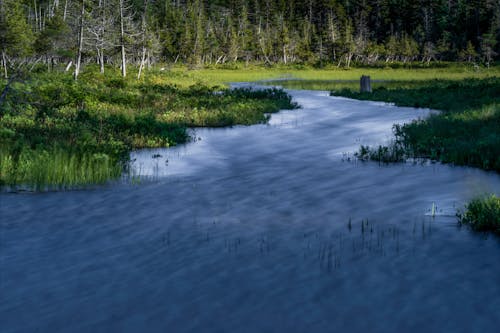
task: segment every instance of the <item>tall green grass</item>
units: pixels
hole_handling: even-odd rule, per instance
[[[494,195],[484,196],[486,197],[476,198],[467,204],[465,212],[457,214],[461,223],[471,226],[474,230],[481,231],[491,231],[500,235],[500,198]]]
[[[13,155],[0,150],[0,178],[1,184],[11,188],[23,188],[31,190],[40,191],[58,189],[68,189],[82,187],[91,184],[102,184],[111,179],[115,179],[120,176],[121,170],[118,163],[105,153],[83,154],[82,155],[60,149],[48,150],[36,150],[24,149],[16,159]]]

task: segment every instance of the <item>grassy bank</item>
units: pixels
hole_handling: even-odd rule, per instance
[[[209,82],[225,83],[230,82],[243,82],[278,79],[289,79],[307,84],[303,89],[318,89],[311,86],[311,83],[321,84],[320,90],[333,90],[335,86],[348,84],[352,80],[355,86],[359,88],[359,78],[363,75],[370,75],[373,81],[396,81],[410,83],[440,79],[454,81],[469,78],[481,79],[500,76],[500,66],[493,66],[489,69],[484,67],[476,67],[466,64],[442,63],[430,67],[419,63],[411,66],[404,66],[397,64],[388,64],[384,66],[346,69],[333,66],[328,66],[321,68],[298,65],[265,67],[253,65],[245,66],[241,65],[228,68],[222,67],[207,68],[188,71],[190,76]],[[185,67],[172,68],[172,71],[185,72]],[[280,84],[287,84],[281,80]]]
[[[273,89],[254,91],[247,89],[230,90],[220,85],[222,81],[210,81],[199,79],[195,74],[176,71],[166,72],[160,71],[148,73],[146,79],[138,80],[133,77],[122,79],[117,71],[109,70],[105,77],[88,68],[76,83],[68,73],[39,73],[11,82],[5,98],[0,105],[0,185],[15,188],[20,185],[34,190],[70,188],[103,182],[120,176],[122,163],[126,161],[129,150],[147,147],[167,147],[188,141],[187,127],[209,126],[214,127],[241,124],[245,125],[266,122],[268,118],[266,114],[283,109],[296,107],[289,96],[281,90]],[[5,89],[7,82],[0,80],[0,92]]]
[[[459,215],[460,223],[471,226],[474,230],[481,231],[492,231],[499,235],[500,235],[500,197],[493,195],[475,199],[468,204],[467,204],[465,212]]]
[[[424,120],[415,121],[409,124],[394,127],[395,139],[390,147],[361,147],[359,157],[385,161],[397,161],[411,157],[427,158],[447,163],[472,166],[490,170],[500,171],[500,78],[487,78],[455,81],[445,80],[434,80],[404,87],[384,86],[376,87],[372,93],[360,93],[352,89],[343,89],[332,92],[333,95],[342,96],[364,100],[372,100],[390,102],[400,106],[425,107],[441,110],[441,113]]]
[[[0,186],[15,186],[23,184],[34,189],[75,187],[102,182],[119,176],[130,150],[145,147],[167,147],[190,140],[185,128],[202,126],[217,127],[241,124],[248,125],[267,121],[266,114],[282,109],[297,107],[282,90],[251,91],[246,89],[228,90],[227,83],[234,82],[279,79],[292,79],[280,82],[284,87],[330,90],[353,97],[385,100],[392,96],[401,95],[396,102],[402,105],[415,105],[446,109],[446,103],[438,104],[441,92],[452,91],[449,99],[454,107],[473,106],[479,110],[469,122],[469,113],[461,113],[451,109],[449,115],[475,128],[474,137],[480,132],[485,134],[479,155],[493,156],[489,142],[496,139],[490,135],[497,132],[483,129],[482,119],[491,117],[498,120],[498,108],[489,97],[481,98],[481,102],[473,105],[477,93],[481,94],[497,83],[492,77],[500,76],[500,67],[484,68],[452,64],[440,64],[431,68],[416,64],[412,68],[401,66],[374,68],[340,69],[333,66],[321,69],[301,66],[277,66],[271,68],[259,65],[190,69],[181,66],[147,71],[141,80],[136,80],[136,68],[130,67],[128,79],[121,79],[118,69],[108,68],[103,76],[95,68],[87,67],[76,83],[70,75],[61,71],[33,73],[26,77],[21,77],[10,84],[5,98],[0,105]],[[368,96],[356,95],[359,77],[364,74],[373,76],[376,92]],[[405,133],[405,148],[409,150],[415,140],[421,142],[423,137],[413,133],[423,133],[424,124],[413,124],[418,130],[406,127],[397,133]],[[452,153],[435,148],[427,154],[425,145],[418,144],[412,153],[447,160]],[[487,169],[497,168],[498,162],[492,158],[472,162],[469,156],[463,164],[478,165]],[[463,93],[464,78],[475,80],[477,87],[471,89],[471,93],[459,101],[455,97]],[[433,127],[437,133],[443,126],[453,130],[450,126],[437,124]],[[4,91],[7,81],[0,81],[0,92]],[[422,100],[422,94],[437,97]],[[433,90],[436,86],[442,87],[438,94]],[[448,136],[449,142],[453,144],[454,136]]]

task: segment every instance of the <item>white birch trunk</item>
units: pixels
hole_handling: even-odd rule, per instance
[[[124,36],[125,38],[124,24],[123,9],[124,5],[123,0],[119,0],[120,20],[120,34],[121,54],[122,65],[121,67],[122,73],[122,77],[126,77],[127,72],[126,67],[126,58],[125,47],[124,43],[125,43]]]
[[[78,50],[75,68],[74,76],[75,80],[77,80],[80,72],[81,64],[81,58],[83,46],[84,19],[85,7],[85,0],[81,0],[81,13],[79,31],[79,35]]]

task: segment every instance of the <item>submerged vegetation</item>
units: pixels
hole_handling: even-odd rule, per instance
[[[419,84],[415,87],[390,88],[380,87],[374,89],[373,93],[360,93],[347,89],[332,92],[333,95],[342,96],[359,99],[390,102],[400,106],[425,107],[441,110],[439,114],[407,124],[394,126],[395,140],[387,147],[372,148],[368,147],[361,147],[358,156],[386,162],[395,161],[400,161],[406,158],[427,158],[447,163],[472,166],[490,170],[500,171],[500,78],[485,78],[456,81],[442,80],[435,80]]]
[[[211,83],[200,81],[189,75],[177,72],[164,72],[150,73],[144,80],[124,79],[117,72],[102,76],[87,70],[76,83],[70,75],[63,73],[41,73],[15,81],[0,81],[0,91],[6,92],[0,106],[0,184],[14,187],[18,185],[38,190],[50,188],[72,188],[88,184],[102,183],[109,179],[118,177],[131,149],[147,147],[167,147],[189,140],[186,127],[246,125],[265,122],[268,118],[268,113],[296,106],[285,92],[273,88],[257,91],[248,88],[230,89]]]
[[[458,215],[459,219],[462,224],[470,225],[474,230],[481,231],[491,231],[500,235],[500,197],[493,195],[475,199],[467,204],[465,212]]]

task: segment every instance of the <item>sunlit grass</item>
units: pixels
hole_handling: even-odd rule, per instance
[[[47,190],[76,188],[92,184],[102,184],[112,179],[119,178],[121,169],[116,161],[106,154],[100,153],[82,155],[72,152],[65,151],[61,149],[45,150],[34,150],[24,149],[17,158],[13,155],[0,149],[0,184],[13,188],[23,188],[29,190],[40,191]]]
[[[409,68],[393,68],[389,67],[381,68],[355,68],[347,69],[332,67],[321,69],[306,67],[299,69],[293,67],[279,66],[268,68],[264,68],[256,66],[245,67],[241,66],[236,69],[225,69],[221,68],[190,70],[188,72],[192,79],[198,78],[207,82],[215,82],[218,84],[226,84],[232,82],[252,82],[264,80],[281,79],[295,79],[321,81],[350,80],[354,80],[358,81],[362,75],[370,75],[372,80],[397,81],[422,81],[439,79],[446,80],[461,80],[467,78],[484,78],[500,76],[500,66],[491,67],[490,69],[474,67],[469,65],[454,65],[445,65],[441,68],[427,68],[423,67]],[[183,72],[186,70],[179,68],[174,71]]]

